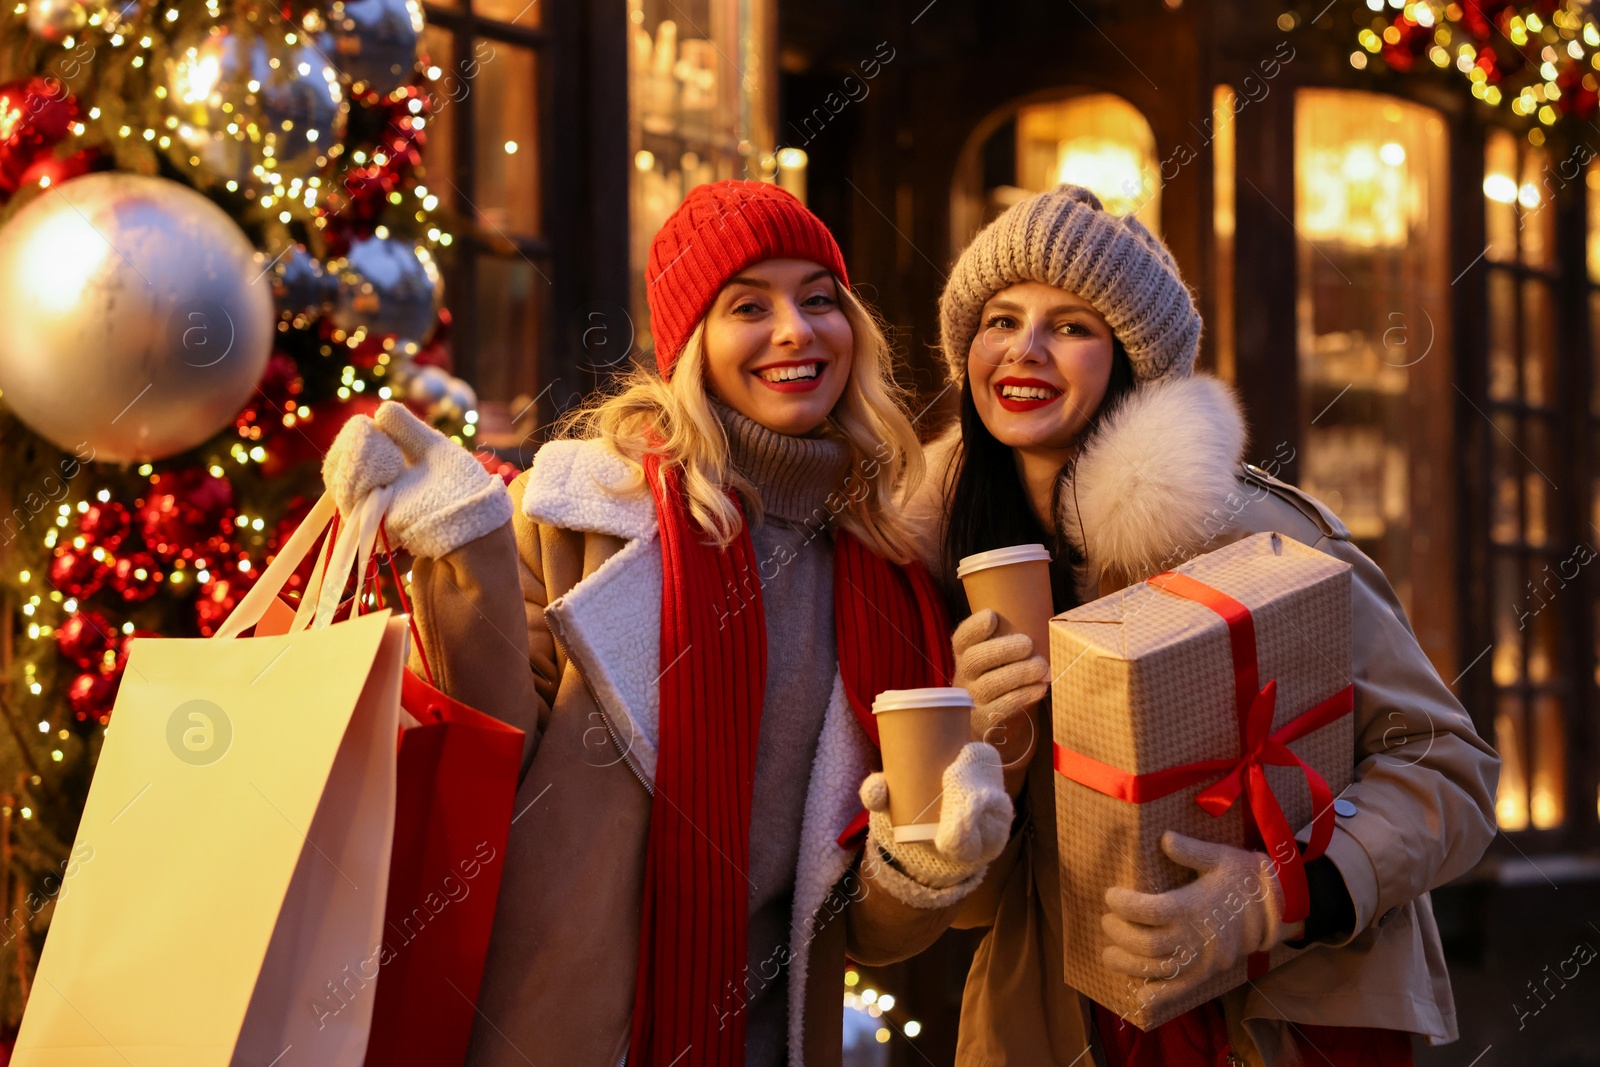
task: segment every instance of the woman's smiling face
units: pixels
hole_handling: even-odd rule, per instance
[[[844,392],[852,368],[853,331],[840,304],[836,280],[828,269],[807,260],[771,259],[746,267],[721,290],[707,315],[703,338],[708,389],[723,403],[772,431],[793,436],[807,435],[823,424]]]
[[[1084,300],[1069,291],[1038,282],[1021,282],[998,291],[985,303],[966,363],[976,409],[987,429],[1002,443],[1012,448],[1065,450],[1073,447],[1097,411],[1107,391],[1113,360],[1113,333],[1102,315]]]

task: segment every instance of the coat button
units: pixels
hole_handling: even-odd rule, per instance
[[[1398,909],[1397,907],[1390,907],[1379,919],[1377,925],[1381,926],[1386,924],[1396,913]]]
[[[1357,807],[1353,802],[1347,799],[1340,797],[1334,801],[1333,807],[1334,811],[1337,816],[1347,818],[1352,817],[1357,814]]]

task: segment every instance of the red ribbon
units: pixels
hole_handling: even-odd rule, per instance
[[[1130,773],[1054,744],[1054,765],[1060,774],[1105,795],[1138,804],[1164,797],[1201,782],[1211,782],[1196,795],[1196,803],[1214,817],[1222,815],[1243,795],[1246,802],[1246,831],[1258,834],[1277,873],[1285,896],[1283,921],[1293,923],[1309,916],[1309,895],[1303,863],[1324,854],[1334,827],[1331,790],[1320,774],[1288,749],[1287,745],[1354,711],[1353,684],[1308,709],[1280,729],[1272,731],[1276,692],[1275,679],[1257,689],[1259,674],[1253,623],[1248,607],[1223,593],[1185,575],[1168,571],[1150,578],[1147,584],[1208,607],[1227,621],[1234,666],[1236,701],[1241,741],[1239,756],[1200,761],[1142,774]],[[1267,781],[1264,768],[1266,764],[1300,768],[1311,793],[1313,813],[1311,840],[1303,856],[1296,845],[1293,832]]]

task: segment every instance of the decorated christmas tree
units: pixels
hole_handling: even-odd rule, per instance
[[[471,447],[476,419],[472,389],[450,374],[449,331],[438,266],[462,224],[440,212],[423,163],[431,116],[450,102],[431,89],[438,72],[419,51],[423,24],[416,0],[299,3],[22,0],[0,26],[0,173],[0,720],[0,911],[0,1036],[15,1034],[53,905],[70,881],[73,836],[131,643],[145,635],[205,637],[225,618],[320,492],[320,459],[343,422],[393,396]]]

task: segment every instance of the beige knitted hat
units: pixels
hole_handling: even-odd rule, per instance
[[[955,381],[964,379],[969,349],[977,332],[983,304],[998,291],[1018,282],[1036,281],[1068,290],[1089,301],[1103,316],[1126,350],[1138,382],[1190,375],[1197,355],[1202,319],[1168,249],[1134,217],[1110,215],[1093,192],[1080,186],[1066,184],[1016,203],[983,229],[959,257],[940,298],[942,347]]]

